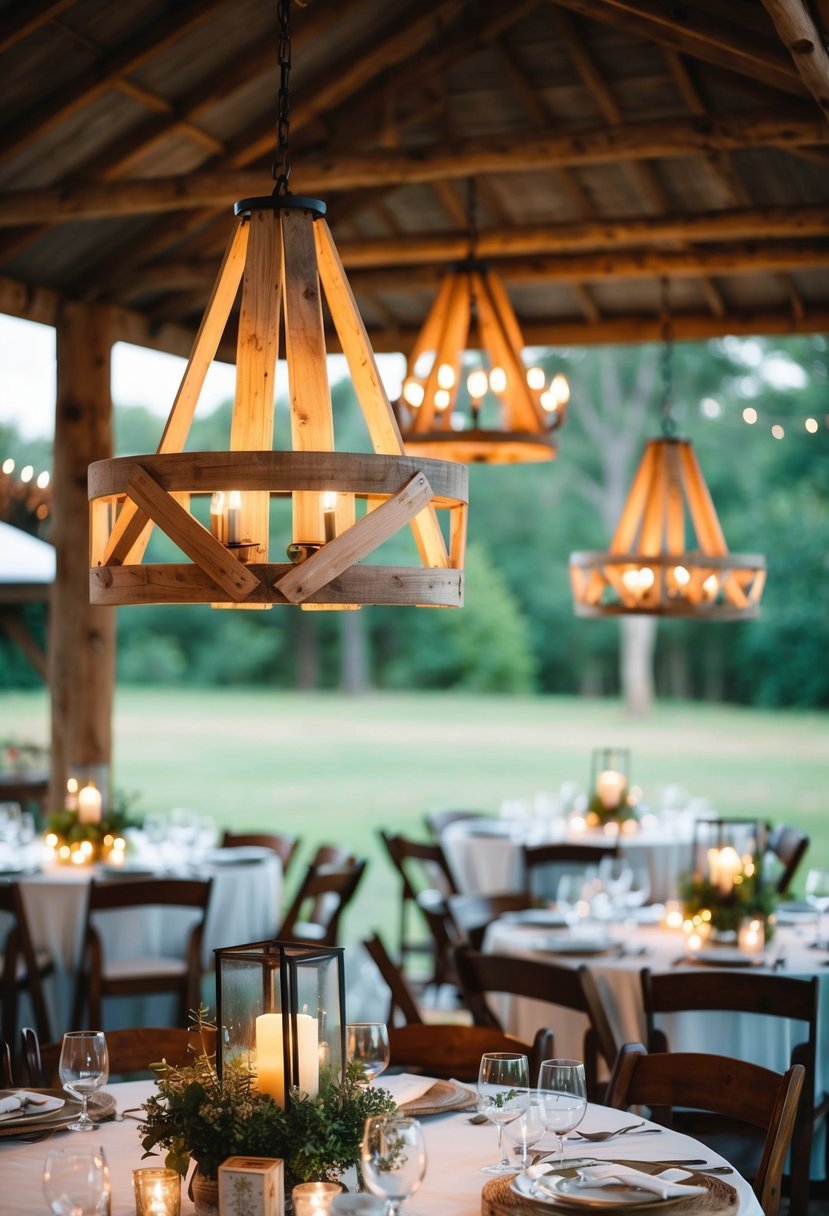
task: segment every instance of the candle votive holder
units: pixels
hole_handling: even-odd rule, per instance
[[[293,1216],[328,1216],[334,1198],[342,1193],[342,1187],[338,1184],[319,1181],[297,1184],[292,1191]]]
[[[136,1216],[180,1216],[181,1196],[181,1177],[176,1170],[156,1167],[137,1168],[133,1173]]]

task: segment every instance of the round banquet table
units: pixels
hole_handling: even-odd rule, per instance
[[[468,1114],[450,1114],[423,1119],[428,1171],[419,1193],[403,1207],[403,1213],[422,1216],[481,1216],[481,1191],[487,1177],[480,1167],[497,1158],[497,1133],[494,1125],[470,1125]],[[45,1209],[41,1186],[42,1169],[47,1149],[72,1147],[77,1134],[63,1131],[38,1144],[0,1137],[0,1164],[4,1185],[0,1201],[0,1214],[19,1216],[41,1216]],[[132,1169],[163,1162],[157,1157],[142,1161],[137,1123],[129,1115],[121,1122],[102,1122],[92,1142],[103,1146],[112,1174],[112,1216],[134,1216],[135,1209],[132,1184]],[[619,1153],[619,1141],[589,1145],[591,1158],[671,1162],[680,1158],[703,1159],[710,1164],[723,1164],[723,1160],[694,1139],[666,1130],[661,1135],[624,1136],[624,1154]],[[143,1081],[107,1086],[120,1111],[139,1105],[152,1091],[153,1082]],[[736,1189],[739,1200],[733,1216],[762,1216],[761,1208],[749,1184],[736,1172],[723,1179]],[[591,1105],[582,1126],[585,1131],[622,1126],[630,1118],[625,1113]],[[194,1207],[183,1187],[181,1216],[193,1216]],[[552,1150],[555,1144],[550,1134],[539,1147]],[[581,1154],[575,1143],[567,1146],[566,1156]]]
[[[282,869],[278,855],[264,850],[256,857],[252,851],[225,850],[228,859],[187,868],[187,878],[213,878],[206,921],[202,962],[205,972],[212,969],[214,948],[267,939],[276,931],[281,897]],[[47,951],[55,962],[56,976],[45,985],[53,1033],[58,1036],[68,1027],[73,995],[73,981],[79,961],[87,887],[97,867],[77,867],[52,864],[39,872],[22,877],[19,881],[35,947]],[[107,960],[129,957],[184,957],[187,936],[197,914],[188,909],[145,907],[109,913],[101,922]],[[107,1025],[110,1029],[132,1025],[165,1025],[176,1015],[175,997],[162,995],[108,1001]],[[157,875],[160,893],[173,873]]]
[[[537,826],[517,820],[490,819],[463,820],[450,824],[441,835],[441,844],[460,893],[484,895],[523,891],[526,886],[523,856],[524,845],[547,843],[552,838],[540,834]],[[650,898],[656,902],[677,898],[680,875],[690,867],[693,833],[693,820],[680,817],[669,823],[656,821],[633,834],[618,836],[620,852],[631,866],[647,870],[650,883]],[[559,838],[567,843],[608,844],[608,837],[599,831],[587,830]],[[543,893],[552,899],[556,895],[553,890]]]
[[[565,942],[566,954],[555,953],[566,929],[543,929],[505,919],[494,922],[486,931],[483,947],[489,953],[516,955],[574,967],[587,964],[594,976],[618,1044],[645,1041],[645,1024],[639,973],[644,966],[659,974],[679,965],[709,966],[699,959],[686,964],[683,932],[656,925],[619,925],[611,928],[618,941],[602,951],[600,936],[582,953],[574,953]],[[748,1060],[782,1073],[789,1067],[792,1048],[804,1040],[805,1027],[798,1021],[754,1015],[712,1011],[660,1015],[656,1022],[666,1033],[673,1051],[706,1052]],[[770,966],[778,962],[778,973],[803,978],[819,976],[820,998],[815,1086],[817,1095],[827,1090],[829,1082],[829,953],[811,947],[814,923],[800,926],[779,925],[765,956]],[[534,1000],[499,994],[490,998],[506,1030],[529,1042],[540,1025],[553,1026],[557,1056],[581,1058],[587,1019],[580,1013]],[[825,1178],[824,1149],[825,1128],[821,1122],[814,1136],[811,1175],[815,1179]],[[722,968],[723,983],[727,983],[729,970]]]

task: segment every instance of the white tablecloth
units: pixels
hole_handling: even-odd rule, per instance
[[[518,821],[488,819],[458,821],[448,826],[441,835],[441,842],[457,886],[462,893],[483,895],[525,890],[525,879],[522,849],[525,844],[539,844],[547,842],[535,826]],[[691,868],[692,825],[690,820],[678,819],[670,825],[656,823],[633,834],[618,836],[620,851],[631,866],[646,869],[650,878],[650,900],[659,901],[677,898],[680,875]],[[586,831],[564,837],[569,843],[591,843],[608,845],[609,837],[598,831]]]
[[[544,946],[556,930],[540,930],[499,921],[488,927],[484,942],[485,951],[543,959],[574,967],[586,962],[593,973],[618,1043],[645,1041],[645,1026],[639,973],[644,966],[656,972],[670,970],[684,954],[684,934],[652,925],[618,930],[627,954],[609,953],[582,956],[545,954]],[[665,1030],[672,1050],[711,1053],[749,1060],[782,1073],[789,1067],[792,1048],[805,1039],[806,1029],[801,1022],[750,1014],[734,1014],[711,1011],[662,1016],[656,1021]],[[828,955],[809,946],[815,928],[811,924],[807,931],[781,925],[768,951],[769,958],[784,957],[786,975],[820,979],[820,1002],[815,1092],[820,1093],[829,1088],[829,971],[824,965]],[[556,1056],[581,1058],[586,1018],[578,1013],[536,1001],[503,995],[493,998],[506,1030],[529,1042],[541,1024],[554,1027]],[[812,1162],[812,1178],[824,1178],[822,1130],[815,1140]],[[722,970],[723,984],[728,984],[728,970]]]
[[[480,1216],[481,1190],[486,1180],[480,1166],[497,1159],[497,1131],[492,1125],[471,1125],[467,1114],[428,1118],[423,1120],[427,1157],[427,1174],[421,1190],[403,1209],[426,1216]],[[70,1148],[76,1133],[62,1132],[45,1143],[30,1144],[0,1139],[0,1172],[4,1181],[0,1197],[0,1216],[40,1216],[46,1210],[41,1188],[42,1168],[47,1148]],[[142,1161],[136,1122],[128,1118],[121,1122],[104,1123],[95,1134],[94,1143],[103,1145],[113,1178],[112,1216],[135,1216],[131,1170],[160,1162],[159,1157]],[[630,1159],[669,1161],[678,1158],[700,1158],[715,1164],[723,1161],[695,1140],[667,1131],[659,1135],[625,1136],[624,1157]],[[138,1105],[151,1090],[152,1082],[137,1082],[106,1087],[116,1098],[119,1110]],[[740,1202],[734,1216],[762,1216],[760,1207],[748,1183],[736,1173],[723,1179],[736,1188]],[[591,1106],[583,1124],[584,1130],[622,1126],[629,1119],[624,1113]],[[589,1145],[590,1156],[607,1160],[619,1155],[619,1143]],[[181,1216],[193,1216],[194,1209],[183,1188]],[[567,1148],[568,1157],[580,1152],[575,1143]],[[553,1148],[553,1137],[549,1138],[542,1147]]]
[[[85,868],[53,865],[41,872],[21,879],[20,884],[35,946],[49,951],[58,971],[54,983],[46,983],[53,1032],[58,1035],[67,1029],[71,1011],[73,979],[79,960],[87,886],[93,872]],[[282,878],[281,863],[274,853],[253,862],[203,866],[187,877],[213,878],[205,929],[203,963],[206,972],[213,966],[213,949],[272,937],[278,925]],[[133,955],[183,957],[186,938],[197,914],[187,909],[164,909],[150,907],[105,914],[104,944],[108,961]],[[107,1026],[154,1024],[153,1017],[166,1019],[175,1007],[173,1000],[162,996],[132,1001],[114,1000],[107,1003]],[[212,1007],[216,998],[208,995]]]

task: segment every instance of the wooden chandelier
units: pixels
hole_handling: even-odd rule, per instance
[[[467,505],[467,470],[462,466],[406,456],[399,429],[377,371],[374,356],[319,201],[283,194],[245,200],[235,206],[238,218],[156,454],[101,461],[89,467],[91,599],[96,604],[209,603],[223,607],[265,607],[285,602],[308,608],[353,608],[368,604],[462,607]],[[204,453],[183,451],[207,370],[214,357],[241,282],[242,286],[237,345],[236,384],[228,451]],[[336,453],[321,304],[321,286],[345,356],[375,454]],[[274,381],[282,312],[289,386],[292,451],[273,451]],[[405,526],[410,526],[421,566],[359,564]],[[292,526],[286,551],[291,561],[272,564],[270,554],[272,496],[291,496]],[[149,565],[142,560],[153,526],[159,527],[189,560]],[[438,509],[448,516],[447,540],[438,520]]]
[[[570,555],[570,572],[575,611],[578,616],[652,615],[732,620],[756,617],[765,581],[765,559],[760,555],[730,554],[708,489],[689,440],[670,436],[648,441],[608,552],[576,552]],[[699,547],[686,548],[686,508]]]
[[[521,353],[524,345],[518,322],[502,281],[481,262],[469,259],[446,274],[410,356],[401,397],[411,419],[403,434],[407,453],[464,462],[507,463],[552,460],[558,451],[553,432],[563,423],[570,392],[565,376],[557,374],[547,389],[542,368],[525,369]],[[471,371],[462,387],[462,359],[473,327],[479,331],[481,350],[490,372],[482,367]],[[495,398],[498,416],[495,425],[485,425],[483,419],[492,403],[484,399]],[[470,426],[458,407],[463,387],[469,407]],[[434,354],[427,372],[418,369]]]

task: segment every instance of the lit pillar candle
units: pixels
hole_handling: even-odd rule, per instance
[[[264,1014],[256,1017],[256,1041],[258,1084],[260,1092],[270,1094],[281,1108],[285,1106],[285,1085],[283,1053],[283,1016],[279,1014]],[[319,1049],[317,1020],[306,1014],[298,1014],[296,1019],[297,1029],[299,1073],[298,1088],[313,1098],[317,1095],[319,1087]]]
[[[78,808],[79,822],[83,824],[97,824],[101,822],[102,812],[102,794],[93,783],[90,782],[78,791]]]
[[[609,769],[598,773],[596,780],[596,793],[603,807],[608,810],[617,808],[621,803],[625,785],[625,778],[623,773]]]
[[[735,879],[742,870],[742,860],[733,847],[726,846],[720,850],[718,865],[718,876],[716,886],[721,895],[731,895],[735,883]]]
[[[227,512],[227,544],[238,544],[241,540],[241,493],[235,490],[229,492]]]
[[[326,543],[336,538],[336,516],[337,496],[336,492],[330,491],[325,491],[322,496],[324,531],[324,535]]]

